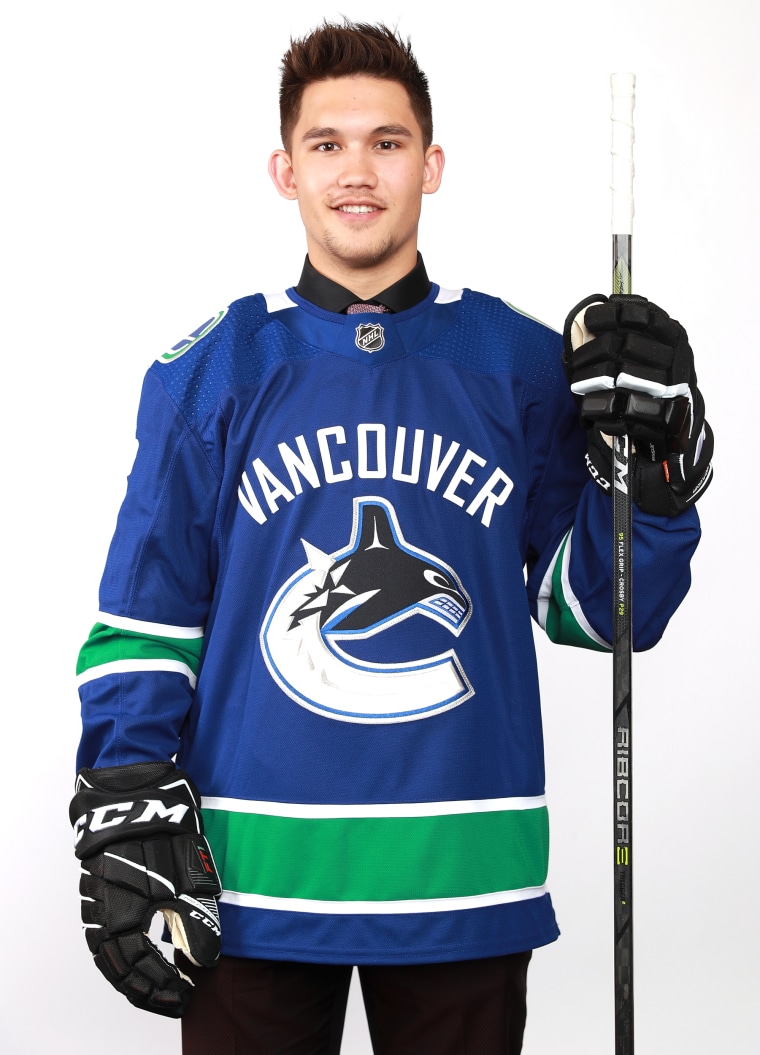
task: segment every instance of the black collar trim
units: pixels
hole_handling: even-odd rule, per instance
[[[311,264],[307,255],[299,282],[295,289],[300,296],[321,308],[328,311],[345,314],[348,307],[363,298],[318,272]],[[417,253],[417,265],[409,273],[365,303],[381,304],[391,312],[395,313],[407,310],[422,301],[429,293],[431,286],[421,255]]]

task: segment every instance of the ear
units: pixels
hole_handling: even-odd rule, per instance
[[[284,149],[278,149],[273,152],[269,160],[268,169],[271,178],[279,194],[289,200],[297,200],[297,192],[292,163],[290,156]]]
[[[422,190],[424,194],[430,194],[436,192],[440,186],[445,160],[442,149],[438,146],[434,144],[427,148],[425,155],[425,163]]]

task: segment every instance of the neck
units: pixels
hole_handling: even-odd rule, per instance
[[[321,251],[320,247],[309,245],[307,240],[309,259],[313,267],[323,275],[354,293],[360,300],[369,300],[401,279],[413,269],[417,262],[417,248],[416,243],[405,248],[403,253],[394,254],[393,258],[362,266],[343,261]]]

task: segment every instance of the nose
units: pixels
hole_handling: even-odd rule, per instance
[[[350,148],[343,151],[341,157],[341,164],[338,176],[338,182],[341,187],[376,187],[378,180],[371,153],[361,148]]]

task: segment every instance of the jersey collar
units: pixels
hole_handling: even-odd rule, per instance
[[[430,291],[431,285],[421,256],[418,252],[416,266],[406,275],[368,301],[318,272],[306,257],[303,270],[298,284],[295,288],[297,293],[306,300],[327,311],[345,314],[347,308],[358,300],[382,305],[393,313],[401,312],[413,307],[424,299]]]

